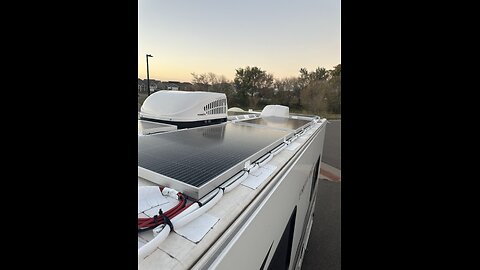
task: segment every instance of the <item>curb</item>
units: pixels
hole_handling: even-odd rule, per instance
[[[336,182],[341,182],[341,170],[339,170],[329,165],[322,162],[321,164],[320,171],[320,175],[326,180]]]

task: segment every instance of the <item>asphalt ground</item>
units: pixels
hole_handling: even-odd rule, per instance
[[[341,120],[330,120],[327,124],[324,145],[322,161],[323,162],[336,168],[341,170]]]
[[[303,270],[319,269],[324,270],[341,270],[341,173],[340,169],[341,155],[340,146],[341,124],[341,120],[332,121],[327,125],[320,174],[320,178],[318,182],[317,198],[314,215],[314,219],[307,247],[302,265]]]

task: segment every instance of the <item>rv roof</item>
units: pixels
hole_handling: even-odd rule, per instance
[[[139,264],[139,269],[201,269],[205,266],[212,265],[209,260],[222,252],[228,244],[234,242],[235,233],[234,228],[239,230],[244,227],[231,227],[234,222],[249,220],[248,211],[249,207],[253,208],[264,201],[260,200],[255,201],[268,186],[272,188],[278,186],[278,181],[271,181],[283,171],[290,171],[292,167],[288,167],[286,163],[296,164],[295,156],[300,157],[310,144],[321,142],[317,145],[321,154],[323,146],[323,137],[325,133],[326,119],[301,117],[294,116],[293,120],[311,120],[316,119],[318,123],[312,122],[306,123],[311,127],[304,132],[299,133],[296,140],[275,155],[265,166],[270,166],[272,172],[255,187],[250,187],[245,181],[223,197],[217,204],[210,209],[207,213],[218,220],[215,225],[208,228],[208,233],[198,242],[187,238],[177,233],[171,233],[155,251]],[[195,151],[227,147],[231,147],[230,143],[222,144],[226,141],[236,145],[235,151],[242,148],[242,143],[249,145],[251,141],[269,141],[259,138],[266,134],[273,134],[270,139],[278,137],[274,134],[294,134],[295,130],[283,130],[270,127],[265,125],[235,121],[237,122],[212,126],[146,136],[139,136],[139,160],[141,152],[149,153],[145,139],[150,138],[158,143],[151,144],[156,151],[170,149],[172,160],[181,156],[188,158],[192,157]],[[153,239],[153,234],[149,231],[139,233],[139,247],[145,243]],[[139,175],[138,186],[155,186],[154,181]],[[158,213],[159,206],[139,215],[152,217]],[[171,146],[165,147],[156,144],[161,142]],[[162,157],[169,157],[169,155],[162,153]],[[165,211],[175,205],[165,207]],[[140,151],[140,144],[145,148]],[[239,132],[237,137],[234,132]],[[179,146],[173,149],[172,146]],[[193,142],[188,140],[193,138]],[[299,123],[302,121],[293,121]],[[306,170],[302,167],[302,171]]]
[[[184,130],[142,137],[138,137],[138,156],[139,176],[158,184],[170,186],[196,199],[200,198],[243,169],[247,161],[254,161],[292,136],[294,132],[230,123]]]

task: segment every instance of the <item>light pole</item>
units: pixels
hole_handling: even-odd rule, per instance
[[[149,79],[149,70],[148,59],[149,57],[153,57],[152,55],[148,54],[146,54],[147,70],[147,92],[148,90],[147,94],[148,92],[147,96],[151,95],[150,94]]]

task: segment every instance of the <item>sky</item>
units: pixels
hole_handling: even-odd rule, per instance
[[[235,69],[256,66],[279,78],[298,76],[301,67],[313,72],[318,66],[330,69],[341,62],[341,5],[340,0],[244,0],[240,1],[228,0],[138,0],[138,77],[146,80],[146,54],[150,54],[154,57],[148,59],[150,79],[191,82],[193,73],[199,74],[212,72],[218,75],[223,75],[231,81],[235,78]]]

